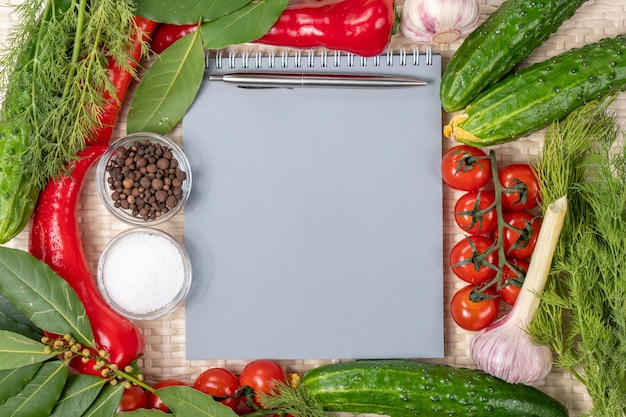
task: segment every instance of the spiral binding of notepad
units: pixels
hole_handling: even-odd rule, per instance
[[[216,69],[236,69],[287,68],[291,65],[295,68],[315,68],[316,64],[323,68],[328,67],[338,68],[343,66],[344,61],[347,67],[385,66],[390,67],[396,65],[405,66],[432,65],[432,51],[430,47],[425,48],[422,54],[418,47],[414,47],[409,51],[405,48],[401,48],[396,52],[389,50],[384,54],[371,57],[364,57],[339,51],[329,51],[325,50],[319,51],[309,50],[305,52],[296,49],[293,53],[283,50],[278,55],[275,50],[251,52],[246,50],[239,52],[232,50],[228,51],[220,50],[213,54],[207,52],[205,59],[205,67],[208,68],[212,66]]]

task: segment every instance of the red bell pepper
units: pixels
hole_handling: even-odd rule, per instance
[[[111,60],[108,65],[109,78],[116,90],[116,96],[106,95],[103,107],[103,112],[100,119],[102,126],[95,132],[89,143],[108,144],[122,103],[126,95],[129,86],[135,75],[123,69],[115,62]],[[141,57],[143,41],[148,41],[151,37],[158,24],[158,23],[151,20],[140,17],[135,17],[135,21],[138,31],[133,36],[132,50],[130,54],[132,58],[129,63],[135,69]]]
[[[172,24],[160,24],[157,28],[152,37],[151,46],[152,51],[158,54],[162,53],[166,49],[179,39],[196,30],[198,26],[197,24],[186,24],[182,25]]]
[[[143,335],[133,323],[117,314],[102,298],[91,274],[84,251],[80,234],[77,212],[79,199],[85,178],[90,168],[107,149],[106,145],[97,144],[88,147],[79,153],[78,160],[69,167],[68,174],[55,181],[50,181],[40,194],[37,206],[33,215],[29,239],[29,250],[32,255],[48,264],[53,270],[68,282],[84,305],[94,333],[95,342],[98,349],[104,349],[110,356],[109,362],[117,364],[122,370],[142,353],[144,345]],[[99,371],[93,369],[93,362],[85,364],[76,360],[73,364],[80,372],[100,375]]]
[[[311,48],[322,47],[349,52],[365,57],[378,55],[384,51],[389,42],[394,29],[396,16],[394,6],[394,0],[292,0],[270,30],[254,42],[271,45],[298,48]],[[161,24],[153,36],[152,46],[153,52],[160,53],[180,38],[196,30],[197,24],[180,25],[170,24]]]
[[[323,47],[333,50],[339,50],[349,52],[366,57],[378,55],[384,51],[389,43],[394,29],[395,17],[394,0],[292,0],[271,29],[256,42],[264,44],[300,48],[310,48]]]

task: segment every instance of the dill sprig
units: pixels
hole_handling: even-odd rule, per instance
[[[21,156],[26,175],[31,178],[31,186],[43,187],[49,178],[55,178],[64,171],[64,166],[75,158],[77,153],[100,126],[100,119],[106,97],[115,97],[115,87],[110,80],[107,68],[110,59],[115,60],[124,69],[130,71],[132,36],[138,30],[133,19],[134,4],[130,0],[26,0],[14,9],[19,21],[9,34],[7,46],[0,54],[0,88],[5,95],[0,113],[0,129],[28,132],[25,149]]]
[[[294,417],[332,417],[335,413],[326,412],[320,403],[311,395],[307,389],[300,385],[293,386],[285,382],[277,382],[270,393],[262,396],[261,401],[265,410],[270,410],[274,411],[280,415],[290,415]]]
[[[561,122],[554,123],[546,133],[543,150],[538,162],[537,171],[542,189],[542,197],[546,202],[555,195],[567,193],[570,206],[553,263],[550,279],[543,293],[539,311],[529,329],[530,334],[540,343],[550,346],[555,353],[555,364],[569,371],[585,385],[592,400],[591,416],[598,417],[622,417],[626,411],[626,364],[623,360],[626,350],[626,271],[623,267],[623,261],[626,257],[626,149],[619,143],[620,133],[616,127],[615,116],[609,109],[610,100],[589,103],[573,113]]]

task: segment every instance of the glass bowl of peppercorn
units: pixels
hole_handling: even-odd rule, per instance
[[[126,136],[112,143],[99,161],[96,172],[98,193],[106,209],[114,216],[127,224],[148,226],[162,223],[172,218],[185,204],[191,191],[192,175],[189,162],[181,148],[172,139],[153,133],[142,132]]]

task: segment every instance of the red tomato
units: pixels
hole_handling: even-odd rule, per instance
[[[462,328],[469,331],[478,331],[483,329],[493,323],[498,316],[499,308],[499,299],[495,296],[495,292],[489,288],[484,291],[485,294],[494,298],[484,299],[477,302],[470,300],[470,295],[475,286],[470,284],[457,291],[451,301],[450,309],[452,318]]]
[[[149,391],[148,396],[148,408],[153,409],[157,409],[166,413],[169,412],[169,409],[157,395]],[[153,389],[157,389],[169,386],[186,386],[185,382],[179,380],[173,379],[167,379],[158,382],[153,385]]]
[[[254,360],[246,365],[242,371],[239,378],[239,383],[241,387],[248,386],[253,389],[257,393],[262,392],[268,394],[270,393],[276,381],[285,381],[286,377],[282,368],[276,362],[269,360]],[[254,403],[261,407],[258,395],[254,395]]]
[[[498,257],[498,252],[494,248],[495,243],[493,239],[488,238],[484,236],[467,236],[452,248],[449,259],[453,271],[461,280],[477,285],[495,277],[497,273]]]
[[[529,210],[537,206],[540,201],[540,192],[538,180],[531,166],[527,164],[511,164],[499,170],[498,175],[501,185],[507,189],[502,195],[502,205],[505,210]]]
[[[541,225],[541,219],[525,211],[512,211],[504,214],[503,219],[505,223],[504,228],[504,233],[503,242],[506,255],[515,258],[526,259],[530,259],[534,250],[540,229]]]
[[[116,412],[133,411],[138,409],[147,408],[148,402],[148,396],[146,391],[142,387],[135,385],[131,385],[131,387],[124,390],[123,396]]]
[[[474,235],[487,234],[494,232],[497,227],[497,215],[495,203],[495,193],[488,191],[480,190],[466,193],[457,200],[454,210],[454,217],[457,224],[460,228],[466,232]]]
[[[516,285],[512,281],[516,279],[524,281],[523,280],[528,269],[529,263],[522,259],[508,259],[508,261],[517,271],[513,271],[507,264],[503,268],[503,281],[502,279],[503,286],[497,291],[501,299],[505,302],[510,305],[514,304],[520,292],[521,287]]]
[[[466,191],[475,191],[486,185],[491,178],[491,163],[489,157],[481,149],[465,145],[457,145],[446,152],[443,157],[441,165],[442,176],[445,183],[454,189]]]
[[[234,395],[239,387],[239,379],[229,370],[222,368],[211,368],[198,375],[193,384],[193,388],[212,396],[218,401],[222,399],[220,402],[234,410],[237,410],[238,402]]]

